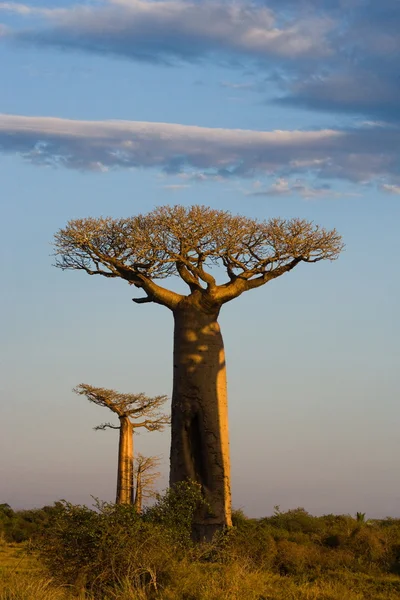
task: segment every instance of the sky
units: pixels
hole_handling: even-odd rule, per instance
[[[113,417],[71,391],[79,383],[170,397],[172,388],[172,316],[164,307],[132,304],[135,293],[125,282],[54,269],[52,236],[71,219],[93,216],[128,217],[167,204],[202,204],[259,219],[300,217],[339,231],[347,247],[337,261],[306,264],[223,307],[220,318],[227,358],[233,505],[253,517],[271,514],[276,504],[284,510],[301,506],[313,514],[366,512],[368,517],[400,516],[399,441],[400,328],[399,324],[400,112],[400,2],[396,0],[278,0],[265,1],[139,0],[47,1],[39,2],[0,2],[0,183],[1,225],[0,366],[0,500],[16,508],[40,507],[62,498],[91,505],[93,497],[113,501],[116,481],[117,431],[97,432],[92,427]],[[168,486],[169,432],[135,436],[135,449],[144,455],[163,455],[159,490]]]

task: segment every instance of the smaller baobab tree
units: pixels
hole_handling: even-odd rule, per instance
[[[133,504],[134,500],[133,480],[134,468],[134,449],[133,436],[135,429],[144,428],[150,431],[162,431],[170,422],[170,416],[160,412],[161,407],[168,398],[164,395],[150,398],[143,393],[135,394],[128,394],[120,393],[112,389],[99,388],[86,384],[79,384],[73,391],[79,395],[85,396],[89,401],[99,406],[105,407],[117,414],[120,422],[119,426],[106,422],[94,428],[98,430],[104,430],[108,428],[119,429],[119,444],[116,504]]]
[[[156,496],[154,489],[155,482],[160,476],[160,472],[156,470],[160,466],[161,456],[154,456],[146,457],[139,453],[134,460],[134,483],[135,492],[134,505],[137,512],[141,514],[143,505],[143,500],[149,498]]]

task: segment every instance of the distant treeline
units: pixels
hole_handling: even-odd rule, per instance
[[[29,540],[37,534],[43,531],[48,524],[51,516],[58,510],[59,504],[57,502],[53,505],[37,509],[21,510],[15,511],[6,503],[0,504],[0,541],[20,543]]]

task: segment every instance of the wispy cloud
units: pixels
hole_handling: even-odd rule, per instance
[[[15,34],[17,38],[40,44],[75,48],[102,54],[112,54],[136,59],[169,62],[177,59],[185,61],[197,60],[211,55],[229,59],[232,55],[266,60],[279,57],[298,60],[301,56],[327,55],[330,51],[324,35],[329,27],[328,19],[310,19],[287,23],[279,23],[273,11],[257,4],[241,2],[177,0],[105,0],[96,6],[76,5],[67,9],[49,9],[33,8],[27,5],[10,3],[0,3],[0,10],[12,11],[26,17],[33,15],[44,16],[45,28],[25,30]]]
[[[188,184],[168,184],[166,185],[162,185],[163,189],[171,191],[178,191],[192,187]]]
[[[274,86],[280,85],[281,92],[277,101],[305,108],[361,115],[398,122],[400,118],[400,79],[398,66],[400,62],[400,2],[396,0],[269,0],[268,4],[243,0],[100,0],[92,4],[82,3],[54,9],[9,2],[0,2],[0,12],[19,14],[24,24],[9,37],[39,45],[78,49],[82,51],[148,61],[174,63],[204,60],[227,60],[230,64],[242,65],[250,61],[266,76],[274,70]],[[243,84],[226,84],[243,90]],[[30,17],[35,18],[35,25],[30,25]]]
[[[32,14],[32,13],[35,9],[26,5],[21,4],[13,2],[0,2],[0,10],[3,11],[20,14],[23,15],[27,15]]]
[[[53,9],[37,7],[23,4],[15,2],[0,2],[0,10],[7,13],[11,13],[23,16],[40,16],[52,18],[55,18],[62,15],[67,13],[69,9]]]
[[[383,184],[381,187],[382,190],[388,193],[393,194],[400,195],[400,185],[390,184]]]
[[[307,200],[325,197],[332,197],[351,196],[356,194],[349,192],[340,192],[333,190],[330,184],[326,183],[325,184],[313,185],[305,181],[297,179],[293,181],[285,178],[278,178],[274,183],[266,187],[261,185],[261,182],[256,182],[252,190],[246,191],[246,195],[251,196],[290,196],[297,195]]]
[[[281,184],[285,192],[285,180],[288,176],[307,174],[326,180],[335,178],[359,182],[375,181],[389,185],[397,184],[400,173],[398,150],[400,146],[400,130],[392,131],[381,127],[351,130],[291,131],[257,131],[208,128],[175,124],[126,121],[78,121],[45,117],[31,117],[0,115],[0,151],[19,154],[34,164],[60,166],[73,169],[102,171],[113,168],[154,168],[169,174],[180,174],[188,182],[208,179],[253,178],[259,174],[282,177]]]
[[[253,82],[246,82],[238,83],[227,81],[221,81],[220,83],[221,87],[226,88],[237,90],[254,90],[257,88],[257,84]]]
[[[372,116],[375,120],[400,121],[400,80],[398,67],[400,60],[400,4],[398,0],[362,1],[342,2],[338,0],[322,0],[317,7],[317,0],[302,0],[298,5],[299,12],[308,7],[309,11],[322,11],[333,19],[336,24],[328,34],[331,42],[332,53],[326,61],[317,60],[315,66],[305,65],[289,80],[283,82],[284,97],[280,101],[314,110],[323,110]]]

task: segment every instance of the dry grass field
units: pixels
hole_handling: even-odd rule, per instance
[[[211,543],[193,543],[191,536],[191,521],[198,491],[189,487],[166,494],[141,516],[130,506],[97,503],[96,509],[59,502],[51,509],[15,512],[6,506],[0,545],[0,600],[292,600],[400,600],[400,519],[368,521],[364,514],[314,517],[301,508],[285,512],[277,510],[274,515],[260,519],[249,519],[240,511],[234,512],[234,528],[215,537]]]
[[[394,575],[376,576],[339,571],[328,576],[322,576],[314,581],[303,581],[297,577],[281,576],[256,569],[250,565],[235,563],[228,565],[219,565],[182,562],[174,577],[168,584],[138,586],[134,581],[122,581],[115,590],[102,597],[82,594],[71,588],[58,585],[48,576],[35,557],[27,554],[27,547],[23,544],[3,544],[0,549],[0,600],[71,600],[80,598],[89,600],[295,600],[400,600],[400,577]]]

